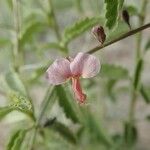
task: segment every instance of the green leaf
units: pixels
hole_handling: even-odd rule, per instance
[[[31,41],[32,38],[35,33],[37,33],[38,30],[39,32],[42,28],[43,26],[44,28],[44,23],[38,22],[32,22],[29,26],[28,24],[28,28],[27,26],[26,28],[22,35],[20,39],[20,48],[22,48],[27,42]]]
[[[130,5],[132,6],[125,6],[124,10],[125,8],[128,12],[130,16],[134,16],[138,15],[138,11],[137,7]]]
[[[143,60],[141,59],[139,59],[135,69],[134,78],[133,85],[135,90],[136,88],[137,90],[138,84],[139,86],[139,81],[140,79],[143,66]]]
[[[150,102],[150,93],[149,95],[150,91],[147,91],[146,88],[144,88],[143,84],[140,89],[140,92],[143,98],[148,105]]]
[[[25,137],[27,130],[19,130],[15,132],[10,139],[8,145],[7,146],[7,150],[21,150],[21,147]]]
[[[136,127],[133,125],[130,124],[132,123],[125,122],[124,127],[124,139],[126,144],[130,146],[134,144],[136,142],[138,134],[137,131]]]
[[[61,46],[64,47],[73,39],[80,35],[91,28],[92,27],[96,24],[104,21],[103,20],[103,19],[99,17],[94,17],[92,18],[86,18],[77,22],[71,26],[66,28],[63,34],[62,40],[61,42]]]
[[[106,17],[106,26],[110,29],[111,29],[117,24],[118,16],[119,12],[118,14],[118,9],[119,5],[118,0],[105,0],[106,8],[105,19]]]
[[[73,103],[71,102],[73,99],[70,100],[67,95],[67,91],[65,91],[63,87],[60,85],[59,85],[55,87],[56,93],[57,94],[60,106],[62,107],[67,117],[71,119],[72,121],[76,123],[77,122],[79,122],[77,115],[74,109]]]
[[[111,79],[109,80],[108,81],[106,86],[107,90],[107,94],[114,103],[116,100],[115,94],[114,94],[113,90],[116,83],[116,80]]]
[[[24,96],[19,93],[15,92],[11,92],[9,95],[9,99],[11,100],[10,108],[11,106],[13,110],[15,110],[20,111],[28,115],[33,119],[34,119],[33,112],[33,108],[31,102],[28,98]]]
[[[91,138],[95,138],[93,140],[95,141],[96,140],[108,146],[112,146],[112,141],[110,137],[109,138],[109,134],[108,136],[105,129],[104,131],[104,129],[100,123],[99,124],[95,117],[89,110],[85,109],[83,109],[85,116],[84,115],[86,123],[86,127],[89,131],[90,135]]]
[[[102,64],[100,75],[102,77],[112,79],[114,80],[125,79],[129,77],[128,72],[128,70],[120,66],[118,66],[110,64]]]
[[[27,93],[25,87],[18,74],[13,70],[9,71],[7,74],[6,72],[5,79],[5,80],[10,89],[21,93],[23,95],[27,95]]]
[[[8,106],[4,106],[6,107],[0,107],[0,120],[1,120],[8,114],[13,111],[13,108]]]
[[[49,127],[49,128],[54,130],[59,133],[62,137],[65,137],[63,138],[74,144],[78,143],[77,142],[77,139],[76,138],[72,131],[65,125],[60,122],[56,121],[53,122],[53,123],[48,126],[45,127]]]
[[[150,48],[150,39],[149,39],[146,44],[145,47],[145,51],[149,50]]]
[[[4,118],[7,114],[15,110],[20,112],[24,113],[30,117],[34,120],[35,118],[34,119],[33,108],[31,102],[28,98],[18,93],[11,91],[13,92],[9,93],[9,96],[8,94],[10,101],[11,99],[11,103],[8,105],[10,106],[0,107],[0,120]]]

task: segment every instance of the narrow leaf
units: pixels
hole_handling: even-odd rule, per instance
[[[41,28],[45,25],[43,23],[37,22],[33,22],[27,27],[26,28],[22,35],[20,39],[20,47],[23,47],[27,42],[31,41],[32,38],[35,33],[37,33],[37,31],[41,30]]]
[[[150,48],[150,39],[149,39],[146,44],[145,47],[145,51],[149,50]]]
[[[51,125],[46,127],[50,127],[48,128],[55,130],[57,132],[63,137],[70,142],[74,144],[78,143],[77,142],[77,140],[75,136],[71,130],[65,125],[60,122],[56,121],[54,121],[52,125],[51,123]]]
[[[74,122],[79,122],[78,118],[74,109],[74,107],[71,102],[72,99],[70,100],[67,95],[65,90],[64,89],[60,84],[59,86],[57,86],[55,87],[57,96],[58,96],[59,103],[60,105],[63,109],[67,117],[69,118]]]
[[[117,23],[118,16],[119,12],[118,14],[118,9],[119,5],[118,4],[118,0],[105,0],[106,8],[106,12],[105,16],[106,20],[106,26],[110,29],[112,29]]]
[[[116,100],[115,94],[114,94],[113,90],[116,83],[116,80],[110,79],[109,79],[106,86],[107,90],[107,94],[114,103]]]
[[[94,17],[92,18],[86,18],[82,20],[77,22],[73,25],[69,27],[66,28],[63,34],[62,40],[61,43],[62,47],[63,47],[69,43],[70,41],[83,33],[88,30],[96,24],[104,21],[103,20],[103,19],[99,17]]]
[[[7,146],[7,150],[20,150],[21,148],[21,146],[25,137],[27,131],[25,130],[19,130],[14,133],[9,141],[9,142]]]
[[[140,92],[143,98],[148,105],[150,102],[150,94],[147,93],[150,93],[150,90],[149,92],[145,89],[143,85],[142,85],[140,89]]]
[[[141,75],[141,73],[143,65],[143,61],[144,60],[140,59],[139,60],[136,67],[134,77],[133,86],[134,84],[134,89],[137,89]]]
[[[137,131],[136,127],[134,125],[130,125],[132,124],[127,122],[124,124],[124,139],[126,144],[130,146],[134,144],[136,142],[138,134]]]

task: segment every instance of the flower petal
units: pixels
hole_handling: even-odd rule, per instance
[[[84,78],[89,78],[95,76],[100,70],[100,63],[99,58],[98,60],[95,56],[85,53],[81,53],[81,52],[77,54],[77,55],[71,63],[70,66],[71,73],[75,76],[82,76]]]
[[[48,68],[46,72],[47,72],[47,77],[50,84],[57,85],[61,84],[67,80],[70,76],[71,74],[70,67],[70,63],[67,59],[63,58],[59,59],[56,59],[52,65]]]
[[[72,87],[76,98],[79,102],[80,104],[85,102],[86,98],[86,96],[82,91],[82,89],[80,83],[79,78],[72,78]]]

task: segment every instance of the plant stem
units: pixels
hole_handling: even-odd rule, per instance
[[[138,92],[136,88],[134,88],[134,85],[132,85],[131,101],[130,103],[129,110],[128,118],[129,120],[128,119],[131,128],[134,126],[135,120],[135,111],[137,99],[137,92]],[[136,72],[136,67],[138,63],[140,58],[142,58],[141,51],[142,35],[142,33],[139,33],[137,36],[136,50],[135,52],[136,56],[135,61],[136,65],[135,66],[135,72]],[[139,17],[139,25],[142,26],[144,22],[145,19],[146,7],[148,1],[147,0],[143,0],[141,11],[140,15],[143,17]],[[130,132],[128,139],[131,139],[132,137],[132,130],[130,129],[129,133]],[[141,78],[139,76],[137,83],[138,81],[138,85],[139,83]],[[135,73],[133,79],[135,78],[136,74],[136,73]],[[133,84],[135,83],[131,83]]]
[[[135,89],[132,90],[131,101],[129,113],[129,119],[130,123],[133,123],[134,118],[135,114],[136,101],[137,97],[137,90]],[[139,33],[137,36],[136,50],[135,54],[136,52],[136,56],[135,60],[136,64],[135,66],[137,66],[138,60],[142,57],[141,54],[141,49],[142,37],[142,33]],[[146,7],[148,1],[147,0],[143,0],[142,6],[141,13],[140,13],[142,17],[139,18],[139,25],[140,25],[142,26],[144,22],[145,19]],[[135,78],[134,76],[133,78]],[[140,78],[139,79],[140,81]],[[139,81],[138,82],[139,84]]]
[[[17,72],[19,71],[19,40],[20,26],[19,10],[19,0],[12,0],[13,6],[13,12],[14,20],[15,34],[15,38],[13,52],[13,59],[14,67]]]
[[[139,17],[139,25],[142,26],[145,20],[146,8],[148,0],[143,0],[143,1],[140,14],[141,17]],[[136,61],[138,61],[139,57],[140,59],[141,53],[141,47],[142,33],[138,33],[137,37],[137,41],[136,54]]]
[[[61,38],[59,31],[59,27],[56,19],[55,13],[53,7],[52,0],[47,1],[49,2],[49,5],[51,13],[50,13],[53,19],[54,27],[55,33],[58,40],[62,39]]]
[[[36,121],[35,128],[32,139],[31,144],[31,150],[32,150],[36,139],[36,136],[38,129],[40,126],[41,121],[44,115],[49,103],[51,98],[52,98],[54,91],[53,93],[53,88],[49,87],[47,91],[43,101],[43,105],[40,113],[37,120]]]
[[[91,54],[96,52],[103,48],[115,43],[130,36],[135,34],[139,32],[148,28],[150,28],[150,23],[148,23],[144,25],[139,27],[140,28],[137,28],[126,33],[125,33],[118,37],[114,39],[113,40],[106,43],[102,45],[98,46],[95,47],[90,50],[89,50],[86,52]]]

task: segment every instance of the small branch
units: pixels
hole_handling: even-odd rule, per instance
[[[126,38],[139,32],[148,28],[150,28],[150,23],[146,24],[140,27],[130,31],[126,33],[125,33],[119,37],[102,45],[98,46],[97,46],[94,48],[86,52],[90,54],[91,54],[96,52],[101,49],[108,46],[121,40]]]

